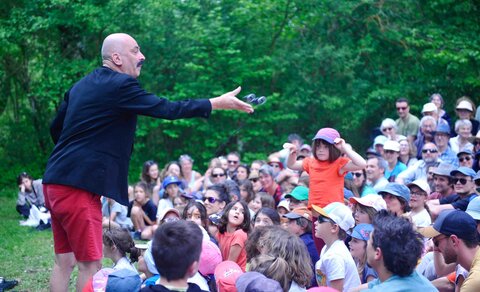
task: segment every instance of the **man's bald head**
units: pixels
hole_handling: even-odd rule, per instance
[[[107,36],[103,42],[101,52],[102,60],[111,60],[111,57],[113,53],[121,53],[124,48],[127,39],[133,39],[132,37],[127,34],[123,33],[115,33]]]
[[[140,52],[140,48],[134,38],[127,34],[123,33],[115,33],[106,37],[103,43],[101,53],[103,66],[107,67],[115,71],[127,74],[135,78],[137,78],[140,74],[141,66],[145,59],[144,55]]]

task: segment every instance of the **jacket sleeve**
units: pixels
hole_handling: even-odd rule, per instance
[[[68,105],[68,99],[70,90],[64,94],[64,101],[62,102],[58,111],[50,126],[50,134],[52,138],[54,144],[57,144],[61,134],[66,113]]]

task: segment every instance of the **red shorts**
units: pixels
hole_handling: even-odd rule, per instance
[[[94,261],[102,259],[102,217],[100,196],[87,191],[68,186],[51,184],[44,184],[45,203],[51,214],[51,222],[54,239],[54,249],[56,254],[60,254],[73,252],[77,261]]]

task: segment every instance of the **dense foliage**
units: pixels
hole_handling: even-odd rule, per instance
[[[29,170],[40,177],[53,145],[49,137],[49,124],[66,90],[77,80],[100,64],[99,51],[103,38],[113,32],[126,32],[137,38],[147,59],[139,80],[147,90],[174,100],[192,97],[211,97],[243,85],[242,95],[252,92],[267,96],[268,102],[250,116],[229,111],[217,112],[208,120],[195,119],[172,122],[145,118],[139,120],[135,149],[131,164],[131,181],[137,180],[142,161],[153,158],[162,164],[184,153],[190,153],[196,160],[197,167],[202,169],[209,158],[233,150],[240,151],[247,162],[255,158],[265,158],[265,154],[279,149],[289,133],[296,132],[309,139],[322,126],[335,126],[356,148],[365,149],[371,130],[385,117],[396,117],[393,100],[403,95],[411,99],[413,112],[417,114],[431,93],[440,92],[446,99],[450,113],[456,98],[466,94],[477,99],[480,88],[480,6],[478,1],[433,0],[429,1],[393,0],[389,1],[275,0],[165,0],[159,1],[99,0],[3,0],[0,12],[0,186],[11,185],[19,170]]]

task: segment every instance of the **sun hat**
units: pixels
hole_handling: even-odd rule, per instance
[[[380,145],[382,145],[383,147],[384,143],[389,139],[385,136],[383,135],[379,135],[375,137],[374,141],[373,146]]]
[[[296,186],[292,191],[292,192],[286,195],[285,196],[286,199],[291,198],[293,198],[300,201],[308,200],[308,194],[309,190],[307,187],[303,186]]]
[[[441,133],[450,135],[450,128],[448,124],[446,123],[439,123],[437,126],[435,132],[434,130],[434,134]]]
[[[289,213],[283,215],[283,217],[290,219],[293,219],[304,218],[310,221],[312,221],[312,212],[305,207],[300,207],[294,209]]]
[[[350,203],[357,203],[361,205],[374,208],[377,211],[387,209],[386,203],[382,196],[375,194],[369,194],[362,197],[352,197],[349,199]]]
[[[428,112],[437,112],[437,108],[434,103],[430,103],[432,102],[424,104],[421,112],[423,113]]]
[[[473,112],[473,108],[471,104],[467,101],[463,100],[457,105],[456,109],[458,110],[461,109],[467,110]]]
[[[473,240],[477,239],[477,225],[474,219],[470,215],[463,211],[457,210],[443,210],[438,216],[433,226],[424,227],[419,229],[419,233],[428,238],[432,238],[442,234],[449,236],[451,235],[455,235],[459,238],[467,240]]]
[[[455,170],[455,167],[453,165],[443,162],[441,162],[436,168],[432,170],[432,173],[435,175],[445,176],[450,177],[450,173]]]
[[[339,202],[333,202],[322,208],[316,205],[312,205],[312,208],[322,216],[328,218],[332,220],[344,231],[348,231],[354,226],[355,222],[350,208]]]
[[[407,183],[407,187],[413,186],[414,185],[418,187],[422,190],[428,194],[426,195],[430,195],[431,190],[429,185],[428,184],[426,180],[420,179],[418,179],[414,181],[408,184]]]
[[[400,146],[399,142],[392,140],[388,140],[384,142],[383,146],[384,150],[389,150],[397,152],[400,152]]]
[[[340,135],[338,131],[332,128],[323,128],[321,129],[320,129],[312,140],[315,140],[320,139],[324,140],[330,144],[334,144],[335,139],[340,138]]]
[[[407,186],[397,183],[388,183],[383,189],[378,192],[379,194],[383,196],[383,194],[390,194],[399,197],[403,198],[406,202],[410,202],[410,191]]]
[[[374,229],[372,224],[361,223],[361,224],[356,225],[353,230],[351,235],[353,239],[354,238],[365,241],[368,241],[369,238],[371,233],[373,230]]]

